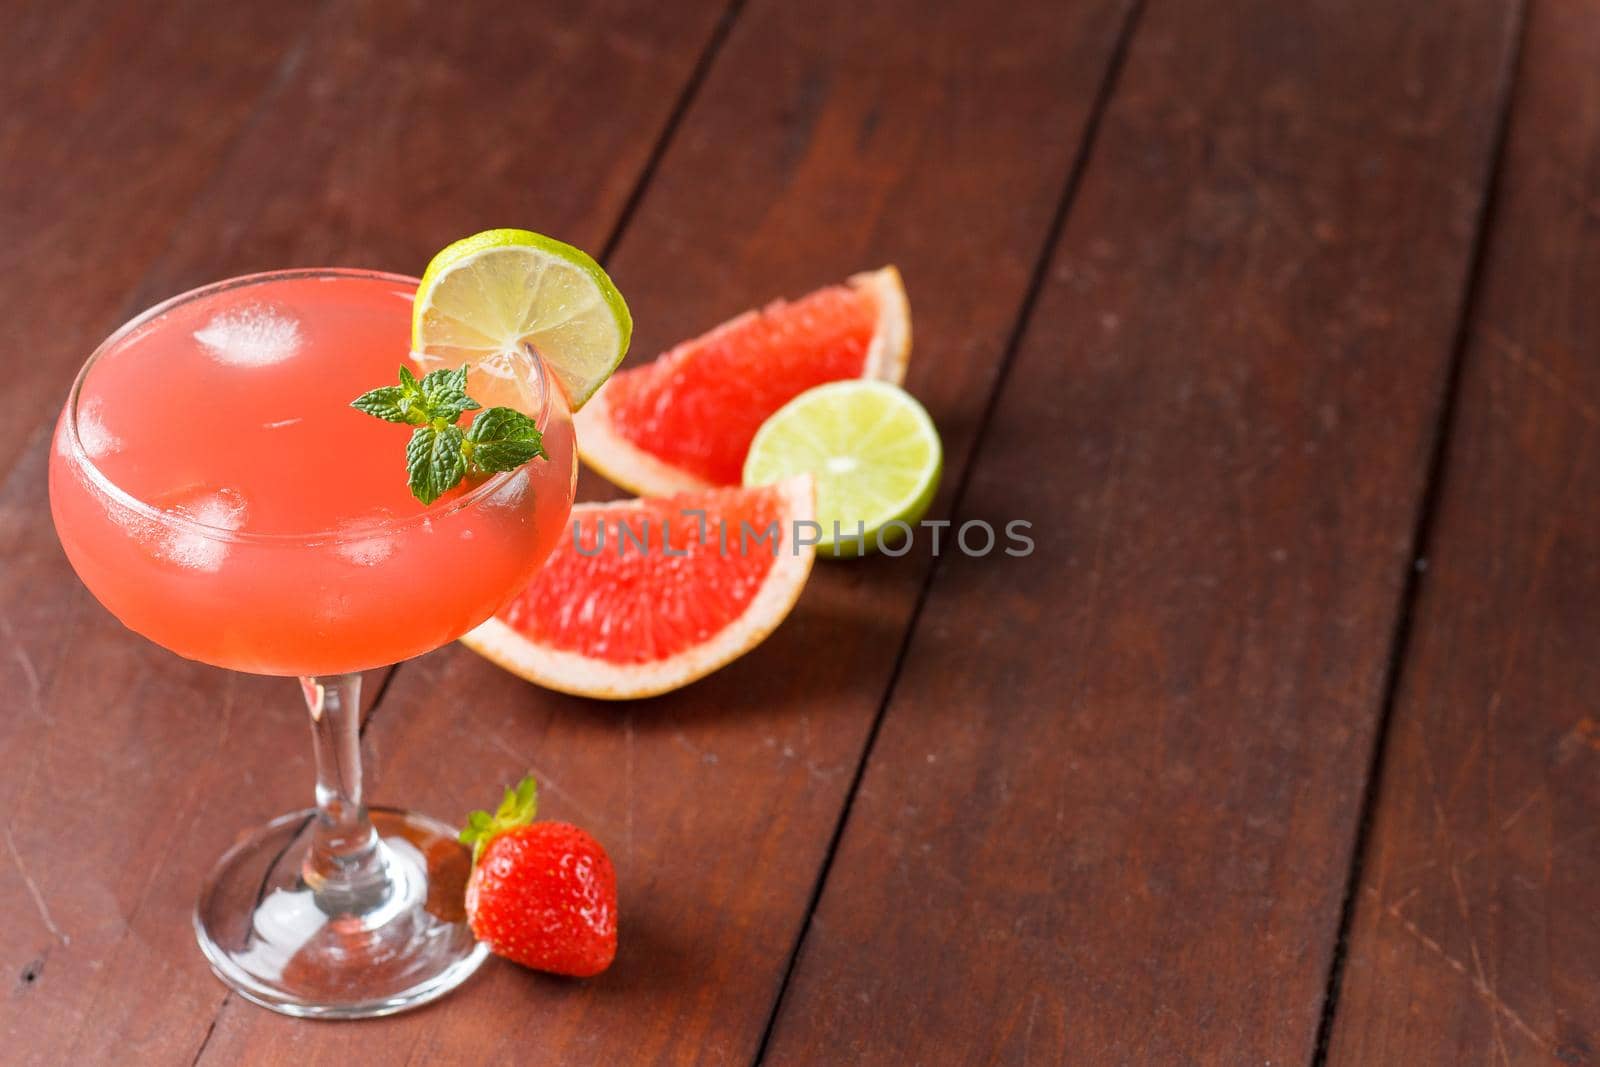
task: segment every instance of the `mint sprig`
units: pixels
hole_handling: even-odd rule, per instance
[[[382,420],[416,427],[406,450],[408,484],[415,498],[427,506],[468,476],[513,470],[536,457],[546,457],[536,422],[515,408],[497,407],[482,411],[464,431],[457,423],[466,412],[482,409],[466,392],[468,365],[452,370],[434,370],[419,380],[405,365],[399,368],[399,384],[372,389],[353,400],[350,406]]]

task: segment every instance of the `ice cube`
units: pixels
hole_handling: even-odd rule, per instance
[[[396,541],[392,536],[376,535],[355,536],[348,540],[340,540],[333,546],[335,553],[346,560],[359,566],[376,566],[391,556],[397,549]]]
[[[225,364],[244,367],[266,366],[286,360],[295,355],[301,344],[300,328],[295,318],[279,309],[260,304],[253,304],[216,313],[205,326],[193,335],[215,360]]]
[[[169,510],[188,521],[213,529],[205,530],[182,526],[163,526],[158,551],[164,558],[183,567],[210,572],[220,571],[231,545],[225,534],[242,529],[248,512],[243,497],[235,490],[225,488],[210,492],[202,492],[169,506]]]
[[[79,405],[77,412],[77,429],[80,442],[85,453],[92,459],[97,460],[120,450],[123,442],[107,428],[104,422],[102,411],[103,398],[96,396],[84,399]]]

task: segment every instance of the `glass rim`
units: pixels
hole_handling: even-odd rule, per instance
[[[116,483],[97,466],[80,440],[79,403],[86,380],[95,364],[133,332],[164,313],[197,300],[234,289],[297,279],[336,278],[393,282],[414,288],[421,283],[416,277],[386,271],[339,267],[311,267],[282,269],[237,276],[199,286],[163,300],[131,318],[102,340],[78,371],[69,395],[66,413],[70,457],[96,491],[147,521],[219,542],[277,544],[319,544],[357,541],[410,528],[462,511],[497,492],[523,469],[495,473],[445,506],[393,519],[381,519],[324,530],[273,532],[240,530],[209,524],[143,500]],[[535,423],[542,434],[547,429],[550,413],[550,380],[542,357],[530,346],[525,346],[537,379],[539,395]]]

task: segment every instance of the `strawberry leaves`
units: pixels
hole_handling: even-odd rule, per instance
[[[459,840],[473,849],[472,860],[474,866],[493,838],[509,830],[532,823],[537,809],[537,791],[535,779],[531,775],[525,777],[513,788],[506,789],[501,803],[493,814],[480,810],[471,812],[467,818],[467,825],[460,831]]]

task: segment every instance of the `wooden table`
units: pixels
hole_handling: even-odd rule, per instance
[[[784,3],[777,0],[435,4],[342,0],[124,5],[22,0],[0,31],[0,319],[6,331],[0,434],[0,654],[1,956],[0,1059],[7,1063],[1416,1064],[1600,1063],[1600,7],[1593,0],[940,2]],[[935,414],[948,450],[938,517],[1032,522],[1031,558],[927,553],[819,567],[796,613],[759,652],[671,697],[613,707],[544,693],[451,646],[376,678],[365,735],[378,795],[454,819],[530,766],[544,783],[544,814],[585,824],[610,846],[622,880],[622,953],[602,979],[564,982],[494,963],[448,1001],[365,1025],[292,1022],[228,995],[194,948],[188,909],[203,873],[240,830],[309,801],[309,748],[293,685],[191,665],[122,630],[78,584],[55,543],[45,501],[46,436],[75,368],[101,337],[144,305],[206,280],[275,266],[345,264],[415,272],[450,238],[504,223],[530,225],[599,251],[636,311],[635,360],[751,305],[891,261],[904,270],[917,324],[909,386]]]

